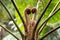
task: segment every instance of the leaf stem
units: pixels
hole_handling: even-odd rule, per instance
[[[48,21],[48,20],[60,10],[60,8],[57,9],[53,12],[51,16],[50,16],[44,21],[40,27],[40,29],[39,27],[36,33],[38,34],[41,33],[41,32]]]
[[[49,16],[51,16],[56,9],[60,2],[59,0],[58,2],[55,6],[51,12]],[[38,30],[40,30],[38,34],[40,34],[44,27],[47,23],[48,22],[44,23],[41,27],[40,25],[40,29]]]
[[[17,28],[21,36],[23,37],[24,35],[21,31],[18,26],[14,20],[12,16],[6,7],[1,0],[0,2],[7,12],[10,17]]]
[[[49,0],[49,1],[42,13],[37,22],[34,29],[33,33],[33,37],[34,37],[36,30],[37,27],[41,19],[49,6],[52,0]],[[32,39],[33,39],[33,38],[32,37]]]
[[[18,13],[19,16],[23,23],[25,30],[26,34],[27,32],[27,27],[24,20],[23,19],[15,3],[13,0],[11,0],[13,4],[13,5]]]
[[[18,40],[20,39],[18,38],[9,30],[1,25],[0,26],[1,27],[6,31],[9,33]]]
[[[40,39],[38,40],[42,40],[50,34],[60,28],[60,26],[56,28],[51,30],[48,32]]]
[[[44,14],[49,6],[52,0],[50,0],[43,11],[41,14],[41,15],[38,20],[36,24],[35,29],[36,31],[37,26],[39,23]]]

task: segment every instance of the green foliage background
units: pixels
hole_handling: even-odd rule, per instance
[[[52,29],[60,25],[60,11],[53,16],[52,18],[48,21],[48,23],[46,24],[46,27],[43,29],[42,33],[40,34],[39,38],[41,38],[47,32]],[[37,0],[14,0],[23,18],[25,20],[24,9],[26,8],[27,5],[30,5],[32,9],[33,7],[35,7],[37,3]],[[21,19],[19,17],[15,9],[13,6],[11,2],[11,0],[9,0],[7,1],[7,0],[3,0],[4,3],[5,3],[6,6],[9,10],[11,12],[12,16],[15,16],[17,25],[18,24],[19,27],[24,34],[24,28]],[[52,2],[51,2],[50,6],[48,8],[46,11],[40,22],[41,21],[38,26],[40,26],[48,16],[54,7],[57,4],[58,1],[60,1],[60,0],[52,0]],[[44,10],[44,8],[48,2],[49,0],[41,0],[41,2],[38,5],[40,6],[38,7],[37,20],[36,21],[38,20],[39,17],[41,15],[41,12]],[[6,20],[6,21],[9,21],[10,18],[7,13],[2,6],[0,6],[0,20],[3,20],[4,21]],[[53,34],[55,34],[54,33],[50,35],[53,35],[54,38],[54,35]],[[60,3],[59,6],[57,8],[59,8],[60,7]],[[50,38],[50,40],[54,40]],[[48,40],[49,38],[45,40]],[[55,36],[57,36],[56,34]],[[51,36],[48,36],[51,37]],[[0,4],[1,5],[1,4]],[[3,8],[3,9],[2,8]],[[32,14],[31,14],[32,15]],[[8,16],[8,17],[7,17]],[[59,23],[58,22],[59,22]],[[59,25],[58,25],[59,24]],[[48,31],[47,31],[48,30]],[[57,34],[57,33],[56,33]],[[41,37],[40,36],[41,36]]]

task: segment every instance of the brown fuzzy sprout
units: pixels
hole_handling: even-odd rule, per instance
[[[34,9],[33,7],[31,11],[33,14],[38,12],[37,11],[36,7],[35,6]]]
[[[27,7],[24,12],[26,14],[30,14],[31,12],[31,11],[30,7]]]

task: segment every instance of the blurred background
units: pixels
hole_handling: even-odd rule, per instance
[[[13,32],[19,39],[20,37],[20,40],[21,40],[21,37],[18,31],[10,17],[2,5],[0,3],[0,25],[2,25]],[[56,27],[60,26],[60,11],[56,13],[48,22],[45,27],[42,31],[40,35],[39,34],[39,38],[43,37],[45,33],[46,33],[52,29],[56,28]],[[18,25],[22,32],[23,33],[24,33],[24,29],[23,24],[16,11],[11,1],[12,0],[1,0],[5,5],[6,6],[13,17],[15,21]],[[32,8],[36,6],[37,4],[37,0],[14,0],[14,1],[16,4],[24,20],[25,20],[24,10],[28,4],[29,6],[30,4],[31,8]],[[38,26],[40,26],[48,16],[54,7],[57,3],[59,1],[60,1],[60,0],[53,0],[52,1],[50,5],[46,11],[43,17],[42,18],[42,19]],[[16,40],[16,39],[2,28],[0,26],[0,40]],[[52,33],[43,40],[60,40],[60,29],[56,30],[56,31]],[[39,17],[41,14],[41,13],[44,9],[44,8],[48,2],[48,0],[40,0],[40,3],[38,5],[38,11],[36,21],[37,21]],[[32,17],[34,15],[32,14],[29,16]],[[60,6],[60,4],[59,4],[57,8],[59,8]]]

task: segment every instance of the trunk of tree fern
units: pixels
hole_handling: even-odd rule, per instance
[[[27,36],[25,36],[23,40],[33,40],[32,37],[33,39],[32,33],[28,34]],[[35,34],[34,39],[35,40],[38,40],[37,36],[39,36]]]
[[[33,39],[33,31],[35,27],[36,22],[35,24],[35,22],[30,22],[30,23],[27,28],[28,30],[27,29],[28,33],[29,34],[25,34],[28,35],[23,39],[26,40],[33,40],[32,37]],[[37,36],[35,32],[34,40],[37,40],[38,38],[37,39],[38,34]]]

